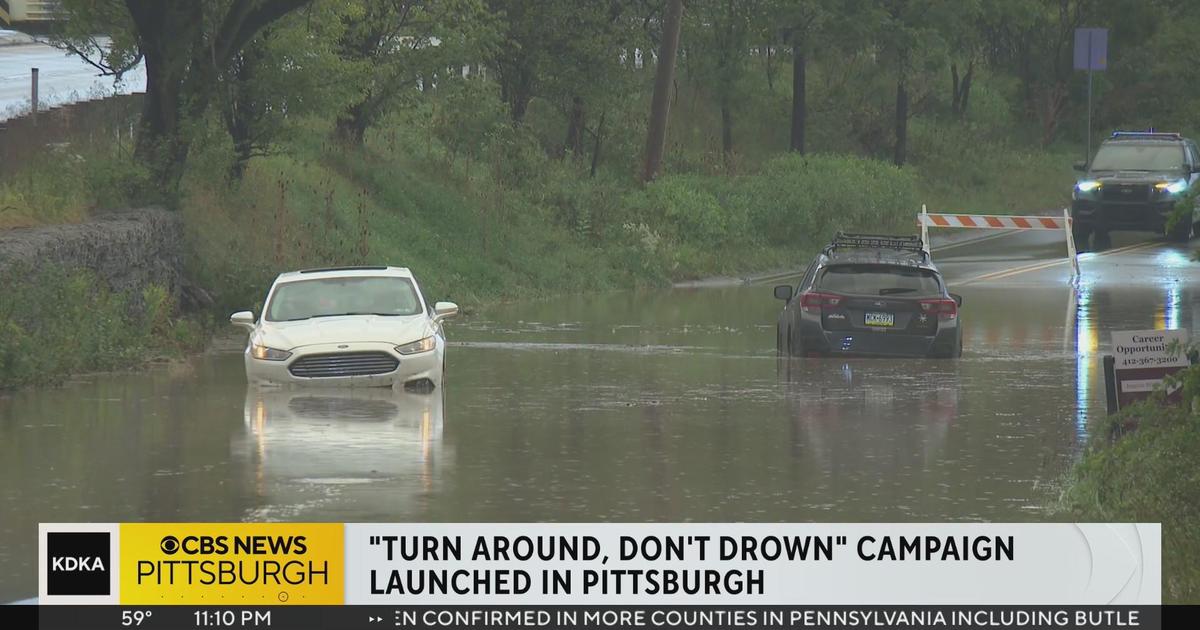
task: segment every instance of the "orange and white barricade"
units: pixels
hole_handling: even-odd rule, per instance
[[[1073,276],[1077,277],[1079,273],[1076,244],[1073,237],[1072,220],[1068,210],[1064,208],[1062,217],[1050,216],[971,215],[965,214],[930,214],[927,209],[923,204],[921,213],[917,217],[921,232],[921,238],[925,248],[929,251],[929,227],[950,228],[1023,230],[1060,230],[1064,232],[1067,246],[1067,253],[1071,263]]]

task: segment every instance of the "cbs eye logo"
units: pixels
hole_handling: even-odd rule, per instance
[[[179,551],[181,545],[179,541],[176,537],[168,535],[162,538],[160,542],[160,550],[167,555],[172,555]]]
[[[230,546],[225,536],[196,535],[190,535],[179,537],[172,535],[166,535],[160,541],[160,551],[165,555],[169,556],[178,554],[193,555],[207,555],[212,554],[223,555],[230,552]]]

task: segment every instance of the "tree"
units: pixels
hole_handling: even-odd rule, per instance
[[[663,32],[658,54],[650,117],[647,130],[647,138],[642,178],[643,182],[653,181],[660,172],[664,153],[670,102],[670,89],[673,83],[676,58],[679,45],[681,24],[683,11],[682,0],[666,0],[663,22]]]
[[[906,162],[908,151],[908,121],[911,115],[912,100],[909,88],[915,72],[942,67],[944,56],[944,36],[949,18],[959,7],[957,0],[879,0],[877,15],[878,39],[883,56],[894,68],[895,88],[893,163],[899,166]]]
[[[639,86],[640,78],[622,63],[621,51],[638,46],[638,23],[631,19],[629,0],[597,0],[575,4],[552,28],[563,37],[550,40],[556,54],[546,56],[554,62],[538,70],[539,93],[557,104],[567,119],[566,132],[560,155],[580,157],[584,154],[585,135],[591,134],[593,138],[593,163],[597,160],[603,126],[588,127],[589,114],[601,113],[598,120],[620,101],[634,97]]]
[[[709,87],[720,109],[722,152],[723,157],[727,162],[733,155],[733,129],[735,109],[741,99],[742,85],[751,44],[751,34],[757,23],[757,12],[762,4],[757,0],[701,0],[691,4],[689,27],[693,35],[687,47],[687,67],[698,82]]]
[[[841,24],[840,38],[826,38],[828,30],[838,15],[838,4],[829,0],[773,0],[762,13],[768,29],[777,30],[783,42],[790,46],[792,54],[792,88],[790,116],[789,150],[802,154],[806,151],[807,107],[807,64],[815,49],[820,45],[834,45],[834,39],[841,43],[848,43],[855,39],[846,36],[854,32],[850,23]]]
[[[356,96],[338,116],[335,125],[335,137],[343,142],[354,145],[361,144],[367,129],[378,122],[392,107],[406,98],[416,98],[418,88],[431,89],[438,79],[449,79],[463,67],[478,62],[492,44],[491,25],[481,0],[359,0],[348,5],[340,17],[344,29],[335,47],[341,59],[357,68],[358,84],[355,89]]]
[[[513,124],[523,124],[530,102],[536,97],[552,98],[569,119],[564,147],[580,153],[584,131],[587,103],[610,93],[608,82],[622,83],[620,52],[631,40],[633,25],[626,11],[633,0],[488,0],[488,5],[500,23],[500,43],[492,49],[491,66],[497,70],[501,93]]]
[[[1102,0],[1012,0],[1008,3],[998,0],[984,5],[984,30],[993,65],[1017,76],[1021,86],[1021,109],[1040,126],[1042,144],[1049,144],[1057,134],[1058,127],[1070,103],[1070,83],[1074,74],[1072,60],[1075,29],[1086,25],[1096,14]],[[1140,9],[1130,11],[1130,15],[1138,13]]]
[[[357,86],[356,68],[336,55],[336,44],[342,33],[341,7],[331,2],[318,2],[306,14],[291,15],[265,28],[233,58],[226,72],[221,75],[217,97],[220,103],[220,118],[232,142],[234,154],[229,176],[239,179],[251,157],[267,154],[277,139],[285,133],[290,122],[302,116],[333,116],[348,104]]]
[[[89,61],[105,73],[119,76],[144,60],[147,85],[135,148],[134,157],[146,167],[155,184],[170,198],[177,189],[191,145],[195,125],[203,119],[219,76],[228,71],[232,61],[259,31],[285,15],[306,5],[312,0],[209,0],[190,2],[163,2],[156,0],[64,0],[59,4],[64,14],[63,29],[54,36],[55,43]],[[112,33],[112,45],[106,48],[91,34],[99,32]]]
[[[948,22],[944,31],[950,57],[951,99],[951,111],[955,118],[962,119],[966,116],[977,63],[983,47],[982,29],[978,26],[985,17],[979,0],[963,0],[956,10],[948,14]],[[986,0],[992,2],[1002,0]]]

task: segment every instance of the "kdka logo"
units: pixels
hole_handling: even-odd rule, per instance
[[[109,532],[48,532],[46,549],[47,557],[47,595],[110,595],[110,577],[111,565]]]

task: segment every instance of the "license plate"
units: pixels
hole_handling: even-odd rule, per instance
[[[894,313],[866,312],[864,322],[867,326],[890,327],[894,326]]]

